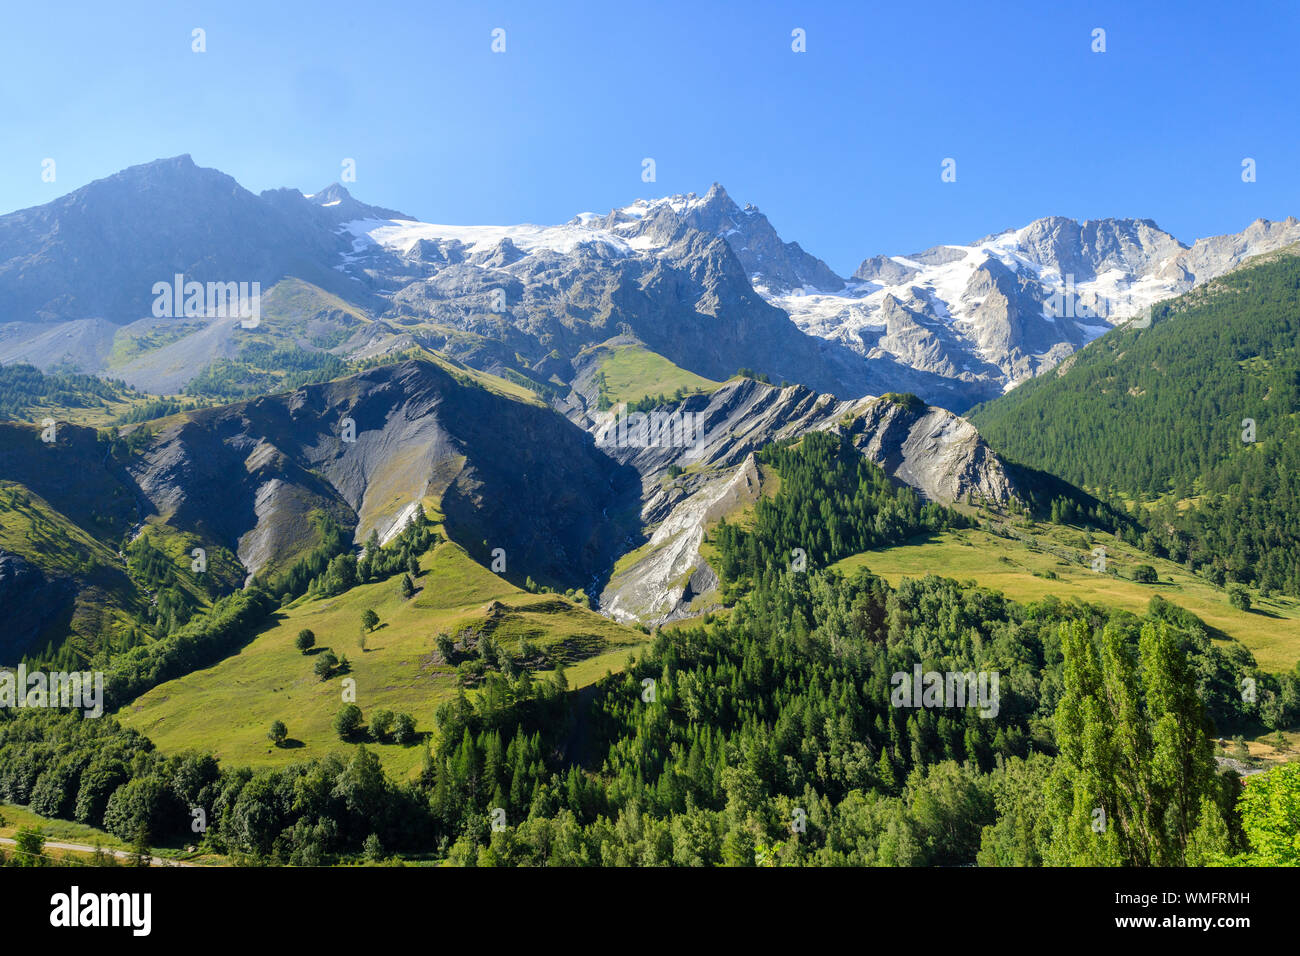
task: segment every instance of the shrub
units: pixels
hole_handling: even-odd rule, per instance
[[[287,738],[287,727],[281,720],[276,720],[272,723],[268,733],[268,737],[277,747],[282,745]]]
[[[395,717],[392,711],[383,709],[373,713],[370,723],[371,732],[376,740],[383,740],[388,737],[392,729]]]
[[[336,657],[331,651],[327,650],[320,654],[317,658],[314,665],[314,673],[322,680],[327,679],[333,671],[338,662]]]
[[[1145,564],[1134,567],[1132,574],[1132,578],[1135,582],[1151,584],[1158,583],[1158,574],[1153,566]]]
[[[439,633],[435,639],[436,646],[440,655],[443,659],[444,663],[449,664],[453,663],[455,652],[455,642],[447,633]]]
[[[412,742],[415,738],[415,720],[411,715],[404,713],[398,713],[395,717],[393,723],[393,739],[395,743],[402,745]]]
[[[346,740],[356,733],[362,722],[362,711],[356,704],[346,704],[338,713],[334,721],[334,727],[340,739]]]
[[[1251,607],[1251,599],[1249,593],[1245,587],[1241,585],[1233,585],[1228,588],[1228,598],[1229,602],[1233,607],[1243,611],[1249,611]]]

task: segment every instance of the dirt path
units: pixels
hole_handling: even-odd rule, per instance
[[[47,849],[52,849],[92,853],[97,849],[93,846],[71,843],[48,841],[43,845]],[[189,863],[150,856],[150,866],[195,866],[196,864]],[[119,850],[111,850],[100,848],[102,852],[109,854],[119,859],[131,859],[135,856],[134,852]],[[16,845],[16,840],[9,838],[0,837],[0,844]]]

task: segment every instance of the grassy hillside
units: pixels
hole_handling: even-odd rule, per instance
[[[414,358],[433,362],[463,384],[473,384],[495,394],[530,404],[542,406],[546,404],[535,390],[513,381],[468,366],[439,352],[423,348],[415,348],[403,353],[402,358]]]
[[[684,393],[711,392],[720,384],[679,367],[664,357],[642,346],[629,344],[597,347],[602,356],[599,363],[600,387],[600,404],[605,407],[621,403],[636,403],[646,398],[662,395],[670,397],[680,389]]]
[[[337,346],[355,331],[356,327],[372,321],[365,311],[314,285],[290,276],[279,282],[264,295],[261,304],[262,319],[268,319],[313,347],[329,350]]]
[[[342,704],[341,677],[356,680],[357,703],[367,718],[379,708],[412,714],[420,732],[432,729],[437,705],[457,695],[456,670],[438,656],[434,638],[442,631],[454,637],[467,629],[490,634],[498,644],[514,652],[525,639],[552,658],[565,661],[571,686],[581,686],[622,667],[630,651],[647,639],[639,632],[623,627],[556,595],[526,593],[469,559],[458,545],[446,541],[423,556],[415,597],[407,601],[400,596],[400,576],[356,587],[339,596],[324,599],[302,598],[279,611],[275,622],[238,653],[219,664],[156,687],[116,714],[126,726],[140,730],[167,753],[193,748],[211,752],[228,765],[281,765],[355,747],[339,739],[331,724]],[[374,748],[390,772],[404,777],[422,766],[424,747],[383,744]],[[312,670],[317,656],[327,649],[350,660],[350,671],[322,682]],[[275,748],[265,735],[274,720],[282,720],[288,728],[289,746]],[[293,643],[303,627],[315,632],[317,649],[304,655]],[[370,607],[381,623],[361,641],[361,616]]]
[[[1039,523],[1029,530],[1017,530],[1031,541],[1010,539],[976,529],[955,530],[914,538],[905,543],[847,557],[833,566],[846,574],[864,566],[896,585],[902,578],[921,578],[931,573],[975,582],[1021,602],[1038,601],[1053,595],[1065,601],[1073,598],[1143,614],[1155,594],[1193,613],[1228,638],[1235,639],[1252,652],[1263,669],[1278,673],[1292,670],[1300,660],[1300,600],[1277,596],[1264,600],[1255,591],[1252,610],[1240,611],[1229,604],[1226,592],[1176,564],[1147,555],[1106,535],[1092,535],[1089,550],[1083,550],[1084,532]],[[1157,569],[1158,584],[1142,584],[1131,579],[1134,568],[1145,563]],[[1091,547],[1105,546],[1109,575],[1091,571]]]

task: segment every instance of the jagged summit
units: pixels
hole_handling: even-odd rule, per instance
[[[1020,227],[995,232],[969,244],[947,244],[909,255],[877,255],[864,260],[853,274],[853,284],[840,295],[768,295],[807,332],[846,344],[867,357],[889,355],[910,366],[967,381],[984,381],[1007,388],[1044,371],[1113,326],[1137,317],[1150,305],[1223,273],[1248,257],[1300,240],[1300,224],[1258,222],[1236,235],[1196,241],[1190,248],[1148,218],[1107,218],[1079,221],[1063,216],[1045,216]]]
[[[408,221],[415,221],[415,217],[392,209],[370,205],[355,199],[345,187],[338,182],[334,182],[316,193],[303,195],[303,199],[327,212],[332,220],[339,223],[365,219]]]
[[[670,215],[691,228],[724,239],[741,263],[755,288],[763,292],[777,294],[806,289],[833,292],[844,288],[846,282],[819,259],[803,250],[797,242],[785,242],[755,204],[747,203],[742,209],[731,197],[721,183],[714,182],[702,197],[693,192],[648,200],[642,199],[610,213],[602,222],[607,228],[630,223],[661,223],[663,215]]]
[[[675,363],[702,376],[724,378],[742,366],[845,396],[873,391],[911,391],[959,412],[1055,365],[1092,339],[1161,300],[1233,268],[1246,258],[1300,241],[1300,222],[1257,220],[1240,233],[1184,244],[1149,219],[1044,217],[967,244],[942,244],[908,255],[872,255],[846,281],[795,241],[785,241],[755,203],[739,205],[719,181],[704,191],[637,200],[602,215],[583,213],[560,225],[438,225],[358,200],[338,181],[308,195],[287,187],[253,194],[221,171],[198,166],[188,154],[135,165],[41,206],[0,217],[0,359],[34,361],[45,367],[67,359],[87,371],[106,371],[116,328],[150,318],[154,284],[180,273],[198,282],[259,282],[266,291],[287,277],[312,284],[380,320],[395,319],[400,327],[374,326],[343,352],[395,348],[412,337],[492,371],[546,368],[545,387],[571,382],[581,350],[628,333]],[[240,344],[216,335],[184,344],[183,366],[197,375],[209,360],[232,355]]]

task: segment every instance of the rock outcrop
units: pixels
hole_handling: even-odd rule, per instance
[[[1002,503],[1018,493],[1013,479],[970,423],[943,409],[870,396],[846,402],[799,385],[780,388],[747,379],[731,380],[709,396],[695,396],[646,414],[620,433],[616,422],[623,412],[615,408],[587,422],[590,431],[611,441],[608,454],[636,468],[642,479],[642,516],[650,539],[614,572],[601,596],[601,610],[619,619],[659,624],[699,612],[699,600],[717,579],[698,551],[709,523],[756,500],[763,487],[755,453],[774,440],[798,437],[815,430],[836,430],[850,437],[855,447],[898,482],[910,486],[928,500],[950,503],[972,496]],[[663,422],[689,414],[700,427],[689,444],[642,444],[653,433],[654,414]],[[621,434],[627,434],[627,444],[616,443]]]

